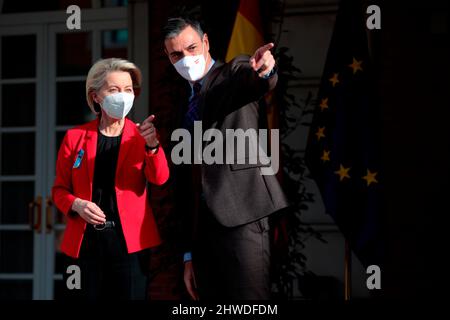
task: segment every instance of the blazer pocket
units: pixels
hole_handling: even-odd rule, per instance
[[[232,171],[235,171],[248,169],[264,167],[269,167],[270,165],[271,164],[266,165],[260,164],[230,164],[230,167]]]
[[[242,170],[255,168],[266,167],[270,167],[270,163],[268,164],[264,164],[258,161],[256,161],[256,163],[249,163],[251,162],[255,162],[255,159],[256,158],[251,159],[254,161],[250,161],[250,159],[250,158],[245,158],[245,163],[241,164],[230,164],[230,167],[232,171]],[[265,158],[265,162],[269,161],[267,160],[269,159]]]
[[[249,224],[249,228],[251,228],[254,233],[260,233],[260,234],[270,231],[269,218],[266,216],[250,223]]]

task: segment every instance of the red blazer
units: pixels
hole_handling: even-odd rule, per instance
[[[166,182],[169,176],[169,171],[166,158],[162,148],[155,154],[145,150],[145,141],[139,133],[135,124],[131,120],[126,119],[122,135],[121,144],[119,152],[115,180],[115,186],[118,211],[129,254],[160,244],[160,239],[151,207],[147,196],[146,185],[147,180],[153,184],[160,185]],[[77,214],[71,211],[73,201],[77,198],[92,201],[92,187],[97,146],[98,126],[98,119],[84,125],[68,130],[60,147],[56,167],[56,176],[52,190],[53,200],[57,208],[67,216],[67,224],[61,246],[61,250],[67,255],[75,258],[79,256],[80,249],[87,223]],[[81,150],[85,151],[80,164],[74,169],[74,164]]]

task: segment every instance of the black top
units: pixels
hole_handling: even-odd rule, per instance
[[[110,137],[103,135],[99,130],[98,135],[93,184],[92,201],[98,205],[103,211],[106,216],[106,220],[113,220],[119,223],[117,204],[115,190],[115,177],[121,140],[121,135],[116,137]]]

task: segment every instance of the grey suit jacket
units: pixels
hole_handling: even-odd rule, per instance
[[[276,73],[268,79],[259,78],[256,72],[249,66],[249,56],[239,56],[228,63],[216,62],[205,77],[200,94],[199,108],[204,132],[211,127],[221,131],[225,138],[227,129],[253,129],[258,130],[267,126],[266,110],[260,100],[269,91],[275,87],[278,78]],[[237,164],[235,160],[233,164],[201,164],[201,186],[204,198],[209,208],[219,223],[229,228],[261,219],[289,205],[275,175],[261,175],[261,163],[252,164],[248,161],[244,164]],[[188,186],[182,186],[182,192],[187,190]],[[237,152],[233,155],[237,158]]]

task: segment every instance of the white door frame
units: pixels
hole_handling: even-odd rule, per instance
[[[45,104],[44,83],[43,77],[45,73],[43,66],[45,47],[45,33],[42,25],[34,25],[30,24],[25,26],[0,27],[0,36],[23,35],[36,35],[36,74],[34,78],[28,78],[5,80],[0,80],[0,98],[3,84],[14,83],[35,83],[36,96],[35,117],[35,122],[34,126],[28,127],[15,127],[1,128],[1,133],[15,132],[19,133],[24,132],[33,132],[35,135],[35,152],[34,156],[35,166],[35,171],[34,175],[10,175],[0,177],[1,181],[34,181],[34,200],[45,192],[43,169],[45,166],[45,142],[42,135],[43,121],[43,114],[39,112]],[[41,275],[44,269],[42,258],[45,250],[43,246],[44,240],[44,233],[33,231],[33,267],[32,274],[20,274],[16,273],[0,274],[0,279],[28,279],[32,280],[32,296],[34,299],[39,298],[39,294],[42,290],[43,286]],[[19,225],[4,224],[0,226],[0,230],[20,231],[21,230],[30,230],[30,226],[25,224]]]
[[[131,2],[128,7],[104,8],[98,10],[98,3],[94,9],[81,9],[81,30],[69,31],[66,27],[66,20],[68,16],[65,11],[55,11],[31,13],[0,14],[0,34],[36,34],[37,39],[36,54],[36,125],[26,129],[35,132],[36,171],[33,177],[35,184],[35,197],[42,196],[42,232],[34,235],[34,267],[33,274],[25,275],[17,275],[17,279],[33,279],[33,299],[52,299],[55,276],[53,271],[55,254],[54,249],[55,235],[54,231],[63,229],[64,225],[55,225],[52,233],[46,234],[46,228],[45,199],[51,196],[51,188],[54,181],[56,144],[55,137],[56,131],[70,128],[56,126],[56,34],[60,32],[78,32],[93,31],[93,50],[92,54],[93,62],[100,58],[101,52],[101,30],[121,29],[129,28],[128,59],[136,63],[142,69],[144,88],[147,84],[148,74],[148,17],[147,13],[148,5],[146,1],[135,2]],[[144,89],[137,100],[131,117],[141,121],[147,116],[148,108],[148,90]],[[19,230],[29,230],[29,225],[19,225]],[[0,230],[15,228],[15,226],[3,225]],[[79,78],[73,80],[84,80],[85,76]],[[14,177],[6,177],[9,182]],[[130,15],[135,18],[129,20]],[[11,274],[9,278],[15,276]]]
[[[49,142],[48,154],[51,155],[47,161],[47,186],[46,190],[51,190],[53,183],[56,164],[53,155],[56,154],[58,146],[56,146],[55,136],[56,132],[65,131],[73,126],[60,126],[56,125],[56,86],[57,82],[68,81],[84,81],[87,75],[73,76],[57,77],[56,72],[56,35],[60,33],[75,33],[75,31],[68,31],[64,25],[58,24],[52,24],[47,27],[48,43],[48,60],[49,64],[48,75],[48,94],[49,100],[48,105],[51,110],[48,110],[48,122],[45,127],[47,128],[46,136]],[[91,42],[92,48],[92,63],[101,58],[101,34],[102,30],[122,29],[127,29],[127,21],[104,20],[99,22],[94,22],[84,23],[82,29],[76,32],[92,32],[92,38]],[[45,274],[45,282],[47,285],[45,289],[45,295],[44,299],[53,299],[54,280],[61,280],[63,276],[54,274],[54,264],[55,254],[54,250],[55,242],[55,232],[50,232],[46,238],[46,259],[47,263],[46,270],[50,270]],[[64,225],[56,224],[53,231],[64,230]],[[53,216],[55,217],[57,211],[53,209]]]
[[[98,8],[100,5],[97,0],[92,1],[94,9],[82,9],[81,14],[81,28],[80,32],[82,32],[86,23],[104,21],[128,21],[126,28],[129,30],[129,41],[128,46],[129,56],[129,60],[133,61],[141,69],[144,87],[148,85],[149,73],[149,64],[148,60],[149,54],[149,30],[148,7],[148,0],[130,1],[127,7],[103,8]],[[0,28],[4,26],[47,24],[51,25],[55,24],[65,28],[66,20],[68,16],[65,11],[47,11],[43,12],[33,13],[0,14]],[[135,102],[134,107],[130,113],[130,117],[135,120],[140,122],[148,116],[149,102],[149,94],[148,90],[141,90],[141,95]]]

